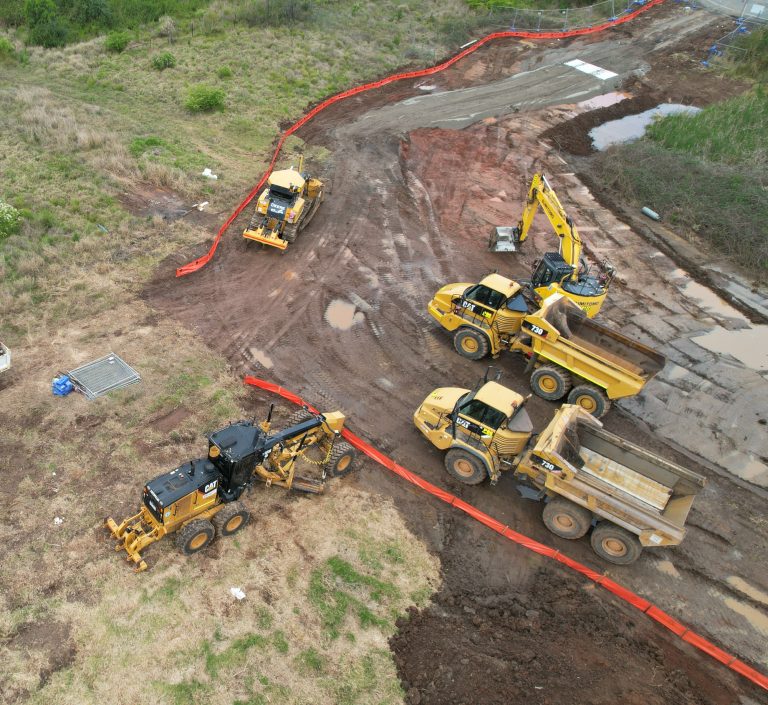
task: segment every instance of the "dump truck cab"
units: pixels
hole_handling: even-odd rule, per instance
[[[491,380],[472,390],[453,387],[439,388],[432,392],[414,413],[414,424],[438,449],[447,450],[446,467],[451,474],[465,484],[478,484],[488,476],[494,484],[498,480],[504,465],[511,465],[515,457],[523,450],[531,436],[532,423],[524,407],[527,398]]]
[[[521,284],[495,273],[485,277],[478,283],[460,283],[447,285],[438,291],[428,305],[428,312],[449,331],[457,331],[464,326],[468,330],[455,334],[454,343],[458,352],[469,359],[480,359],[488,354],[496,355],[504,346],[503,340],[519,332],[523,321],[528,312],[528,306]]]

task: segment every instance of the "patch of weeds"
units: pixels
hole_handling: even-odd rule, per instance
[[[186,109],[193,113],[223,111],[225,107],[225,91],[202,84],[193,87],[189,90],[185,104]]]
[[[0,240],[15,234],[19,231],[21,220],[21,212],[13,206],[0,200]]]
[[[322,656],[313,648],[308,649],[300,652],[294,660],[300,671],[310,674],[321,674],[324,670],[324,664]]]
[[[221,67],[217,70],[216,74],[219,79],[227,79],[232,77],[233,75],[232,69],[227,65]]]
[[[263,695],[259,694],[260,695],[253,695],[248,698],[248,700],[240,700],[240,699],[233,701],[233,705],[267,705],[268,702]]]
[[[250,634],[233,641],[231,645],[221,652],[214,652],[209,641],[203,642],[203,653],[205,657],[205,667],[206,671],[211,678],[215,680],[219,673],[220,669],[241,664],[244,660],[248,650],[255,647],[264,648],[268,642],[266,638],[258,634]]]
[[[116,31],[114,32],[110,32],[105,39],[105,47],[107,51],[114,53],[121,53],[126,49],[132,38],[130,33],[125,31]]]
[[[164,52],[164,53],[157,55],[152,58],[152,66],[155,70],[162,71],[169,68],[174,68],[177,63],[175,56],[170,52]]]
[[[378,616],[366,605],[352,594],[333,585],[334,578],[355,589],[368,588],[370,598],[381,603],[385,597],[393,598],[400,595],[397,587],[371,576],[360,573],[344,560],[336,556],[327,560],[324,568],[315,569],[311,574],[308,597],[320,615],[324,626],[330,638],[335,639],[340,635],[339,629],[350,607],[354,608],[361,625],[365,627],[372,626],[385,627],[389,624],[387,620]]]
[[[179,588],[181,587],[181,579],[174,577],[169,577],[163,584],[154,594],[152,600],[157,599],[167,603],[178,597]]]
[[[157,687],[169,696],[174,705],[189,705],[194,699],[197,693],[205,692],[208,688],[205,684],[195,680],[190,680],[175,684],[165,683],[154,683]]]
[[[285,654],[289,651],[289,644],[284,633],[280,630],[276,630],[272,635],[272,644],[278,653]]]
[[[273,619],[272,615],[268,609],[264,607],[260,607],[256,615],[259,628],[264,629],[269,629],[273,623]]]
[[[154,148],[166,148],[169,146],[166,141],[156,136],[151,135],[146,137],[137,137],[132,140],[129,146],[129,150],[132,155],[137,158],[139,157],[147,151]]]
[[[369,540],[363,540],[363,544],[359,549],[359,557],[362,563],[367,567],[376,572],[380,572],[384,566],[382,561],[392,564],[399,564],[403,563],[405,559],[402,550],[396,541],[387,541],[381,542]]]

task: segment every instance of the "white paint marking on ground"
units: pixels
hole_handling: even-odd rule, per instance
[[[618,74],[586,62],[575,59],[564,63],[566,65],[593,76],[601,80],[606,80],[617,76]]]

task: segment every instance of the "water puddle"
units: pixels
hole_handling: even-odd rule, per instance
[[[267,369],[272,369],[274,365],[272,360],[264,351],[251,347],[249,350],[251,356],[253,360],[261,365]]]
[[[688,299],[692,299],[703,309],[709,313],[722,318],[729,318],[741,321],[747,326],[749,323],[748,319],[739,311],[710,289],[693,280],[688,280],[684,286],[680,287],[681,293]],[[674,275],[679,273],[687,277],[691,276],[683,270],[675,270]]]
[[[762,325],[738,330],[729,330],[719,327],[703,335],[691,338],[693,342],[707,350],[714,353],[731,355],[748,367],[759,372],[768,371],[768,326]]]
[[[747,620],[754,629],[768,636],[768,616],[756,608],[752,606],[730,597],[727,597],[723,600],[727,607],[741,615]]]
[[[630,94],[623,92],[612,91],[589,99],[581,102],[577,103],[577,107],[589,111],[612,106],[630,97]]]
[[[592,129],[589,133],[592,139],[595,149],[604,150],[612,145],[626,142],[641,138],[645,133],[646,128],[653,120],[663,116],[682,113],[693,114],[700,112],[699,108],[677,104],[666,104],[666,103],[638,114],[626,116],[620,119],[609,121]]]
[[[672,562],[668,560],[659,560],[654,563],[654,567],[658,570],[664,574],[678,579],[681,577],[679,573]]]
[[[730,585],[751,598],[768,606],[768,594],[756,588],[738,576],[729,576],[726,581]]]
[[[354,325],[361,322],[365,319],[365,315],[362,311],[357,311],[355,304],[339,299],[335,299],[329,305],[325,312],[324,317],[327,322],[334,328],[340,330],[349,330]]]

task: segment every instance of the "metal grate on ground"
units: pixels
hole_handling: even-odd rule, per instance
[[[75,387],[89,399],[94,399],[110,392],[140,381],[140,375],[116,354],[112,353],[78,368],[67,373]]]

